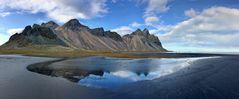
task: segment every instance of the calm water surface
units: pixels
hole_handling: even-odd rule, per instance
[[[170,59],[148,58],[137,59],[123,58],[115,58],[107,57],[95,56],[93,57],[80,58],[74,59],[70,59],[52,63],[45,68],[39,72],[40,71],[34,71],[36,72],[47,75],[66,78],[67,79],[72,82],[77,83],[78,85],[91,87],[98,88],[109,88],[111,89],[126,85],[132,83],[140,81],[148,80],[152,80],[168,74],[172,73],[188,66],[194,61],[203,58],[184,58]],[[49,72],[44,72],[47,71]]]

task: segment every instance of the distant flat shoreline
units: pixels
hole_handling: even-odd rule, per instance
[[[76,58],[88,56],[105,56],[123,58],[176,58],[195,57],[201,57],[220,56],[237,56],[237,54],[233,54],[215,53],[186,53],[168,52],[156,52],[158,51],[153,52],[149,51],[145,52],[133,52],[111,51],[92,51],[88,50],[82,51],[53,51],[35,50],[28,50],[22,49],[22,50],[4,49],[0,49],[0,54],[16,54],[28,56],[45,57],[64,58]]]

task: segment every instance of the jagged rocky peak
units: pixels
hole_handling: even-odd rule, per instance
[[[39,36],[40,35],[44,37],[51,38],[55,38],[56,36],[52,30],[50,28],[41,26],[37,24],[33,24],[32,26],[29,25],[25,27],[25,28],[22,32],[21,34],[27,36]]]
[[[90,30],[90,32],[94,35],[103,37],[107,37],[113,39],[117,41],[122,41],[122,38],[118,33],[109,31],[103,31],[105,30],[101,27],[99,28],[95,28]]]
[[[81,22],[80,24],[79,20],[75,19],[72,19],[70,20],[63,25],[66,26],[81,26]]]
[[[9,38],[10,41],[15,40],[21,35],[17,33],[16,33]]]
[[[41,26],[43,27],[47,27],[53,29],[53,30],[57,28],[58,26],[59,28],[59,25],[53,21],[50,21],[46,23],[42,23]]]
[[[140,33],[143,31],[141,29],[137,29],[134,33],[133,31],[133,34]]]
[[[143,34],[148,35],[150,35],[149,31],[146,27],[143,31]]]
[[[69,29],[75,31],[79,30],[80,28],[84,28],[89,29],[87,26],[83,25],[79,22],[80,21],[76,19],[72,19],[68,21],[68,22],[63,25],[64,30],[65,29]]]
[[[29,35],[29,33],[32,29],[33,28],[29,25],[27,26],[26,26],[22,32],[23,35]]]
[[[40,28],[41,26],[37,24],[33,24],[33,26],[31,27],[36,28]]]
[[[150,35],[149,31],[146,27],[143,31],[140,29],[138,29],[131,34],[131,35],[135,35],[146,36]]]
[[[148,29],[146,28],[142,31],[141,29],[137,29],[137,30],[130,34],[125,35],[124,37],[129,38],[133,38],[135,36],[142,36],[144,39],[145,40],[149,42],[152,42],[161,46],[161,43],[158,37],[152,34],[150,34]]]

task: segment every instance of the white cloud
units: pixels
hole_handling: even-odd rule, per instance
[[[239,15],[239,9],[230,8],[222,7],[211,7],[211,8],[203,10],[203,11],[194,17],[193,17],[174,26],[172,30],[164,35],[161,35],[160,37],[162,41],[168,44],[174,45],[191,47],[198,48],[209,48],[207,49],[213,48],[219,50],[224,48],[230,48],[230,49],[239,47],[238,39],[239,37],[239,19],[238,21]]]
[[[1,4],[0,10],[6,11],[10,9],[17,10],[17,12],[22,11],[20,12],[35,13],[40,13],[38,12],[44,13],[50,18],[56,20],[60,22],[65,22],[69,20],[70,19],[75,18],[86,19],[98,16],[101,16],[102,14],[107,12],[106,4],[106,0],[47,0],[49,1],[43,0],[0,0],[0,6]]]
[[[170,25],[154,25],[152,26],[156,29],[152,29],[151,28],[150,33],[157,35],[163,34],[168,32],[172,30],[174,26]]]
[[[8,29],[7,32],[8,34],[12,35],[16,33],[21,33],[23,30],[23,28],[11,28],[13,29]]]
[[[5,17],[11,14],[10,12],[0,12],[0,17]]]
[[[146,18],[148,16],[153,16],[159,13],[167,11],[169,8],[167,5],[168,5],[169,0],[147,0],[148,2],[148,7],[146,9],[145,14]]]
[[[198,12],[196,11],[192,8],[189,10],[187,10],[184,12],[186,16],[190,17],[194,17],[197,16]]]
[[[155,16],[149,16],[151,17],[146,17],[145,20],[146,25],[151,25],[156,23],[159,22],[159,18]]]
[[[159,21],[159,17],[157,15],[160,13],[165,12],[169,10],[168,3],[172,0],[134,0],[138,2],[136,3],[140,2],[144,4],[145,4],[146,2],[147,6],[145,10],[143,18],[144,18],[146,24],[150,25],[151,24],[155,23]]]
[[[121,26],[121,27],[114,29],[110,30],[118,33],[121,35],[121,36],[132,33],[134,29],[129,26]]]
[[[129,25],[132,27],[139,28],[139,27],[143,25],[144,24],[141,24],[137,22],[134,22]]]

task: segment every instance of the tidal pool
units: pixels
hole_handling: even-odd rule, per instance
[[[206,57],[194,58],[170,58],[166,59],[154,58],[142,58],[138,59],[126,58],[117,58],[97,56],[92,56],[94,57],[89,57],[72,59],[60,60],[58,61],[41,63],[31,65],[28,68],[28,70],[42,74],[57,77],[61,77],[65,78],[70,81],[78,84],[78,85],[97,88],[108,88],[112,89],[117,88],[132,83],[140,81],[151,80],[161,77],[165,75],[173,73],[183,68],[189,68],[188,66],[194,63],[192,62],[199,59],[203,59]]]

